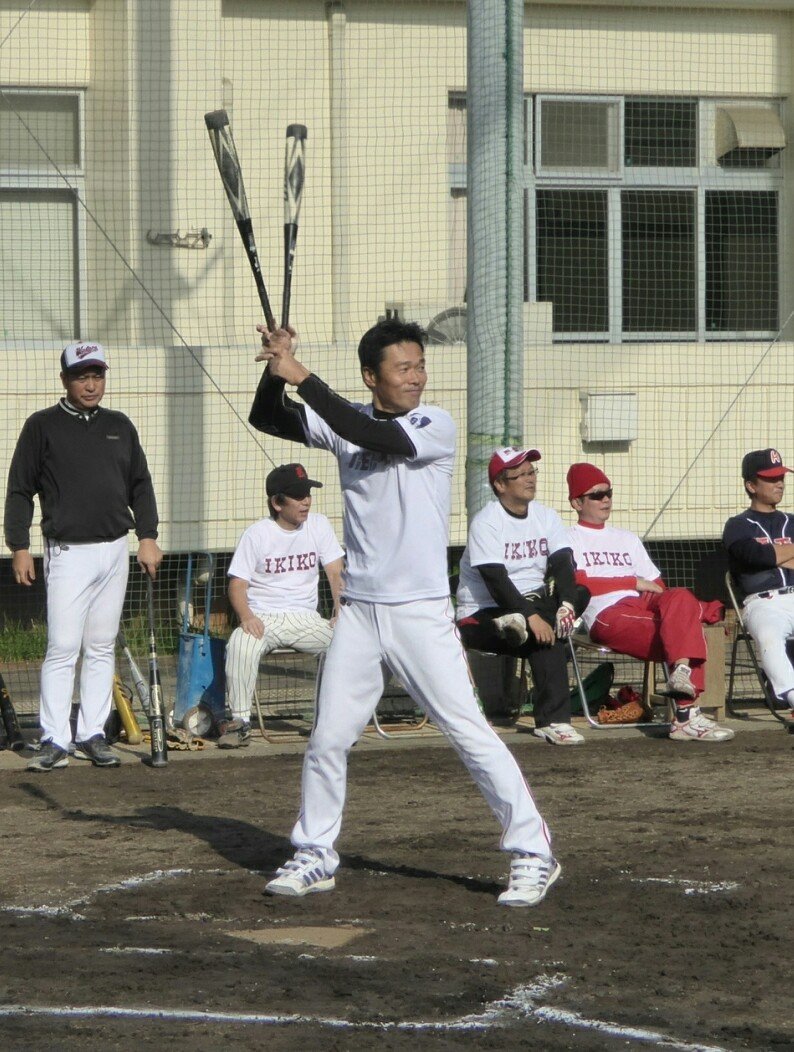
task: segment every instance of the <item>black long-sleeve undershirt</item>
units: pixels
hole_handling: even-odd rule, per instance
[[[386,414],[375,410],[376,416],[371,417],[337,394],[316,375],[312,374],[297,387],[298,394],[329,426],[337,435],[359,447],[375,452],[407,457],[415,455],[415,448],[408,435],[395,419],[398,414]],[[266,369],[260,381],[249,416],[249,422],[257,429],[273,436],[307,444],[305,407],[287,397],[284,380],[274,376]]]
[[[500,608],[521,613],[525,617],[529,617],[536,612],[532,599],[526,597],[520,593],[510,578],[504,564],[500,563],[478,565],[477,569],[496,605]],[[575,606],[576,589],[574,561],[571,548],[563,548],[548,557],[548,574],[554,581],[556,592],[560,602],[567,602]]]

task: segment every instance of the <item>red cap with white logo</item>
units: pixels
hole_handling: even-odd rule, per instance
[[[498,448],[492,455],[488,467],[489,482],[493,483],[496,477],[504,470],[518,466],[526,461],[537,461],[541,459],[541,453],[536,449],[523,449],[512,446]]]

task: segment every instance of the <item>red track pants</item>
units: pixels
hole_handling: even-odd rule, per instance
[[[703,605],[687,588],[670,588],[660,594],[645,592],[636,597],[626,597],[597,615],[589,633],[592,640],[620,653],[644,660],[672,662],[684,658],[688,659],[692,670],[691,678],[698,695],[703,692],[705,680],[706,643],[702,625],[704,612]]]

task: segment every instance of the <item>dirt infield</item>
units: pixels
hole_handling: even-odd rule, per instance
[[[35,776],[19,766],[3,770],[0,1046],[11,1049],[144,1048],[164,1043],[178,1049],[605,1049],[637,1047],[781,1050],[794,1048],[791,985],[792,838],[794,737],[775,728],[740,732],[728,746],[677,745],[663,739],[590,735],[585,749],[554,749],[522,733],[508,736],[554,834],[564,875],[545,903],[536,909],[508,910],[494,904],[508,865],[497,848],[497,826],[451,750],[436,741],[354,749],[337,891],[294,901],[263,896],[264,877],[290,853],[287,837],[298,801],[301,752],[275,755],[259,742],[244,754],[208,752],[155,773],[135,761],[108,772],[73,761],[68,769]]]

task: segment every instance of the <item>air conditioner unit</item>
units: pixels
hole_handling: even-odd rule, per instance
[[[449,345],[466,342],[466,307],[464,303],[454,305],[434,303],[408,303],[396,300],[390,300],[385,303],[383,318],[399,317],[401,320],[418,322],[428,333],[428,343],[435,345]]]

